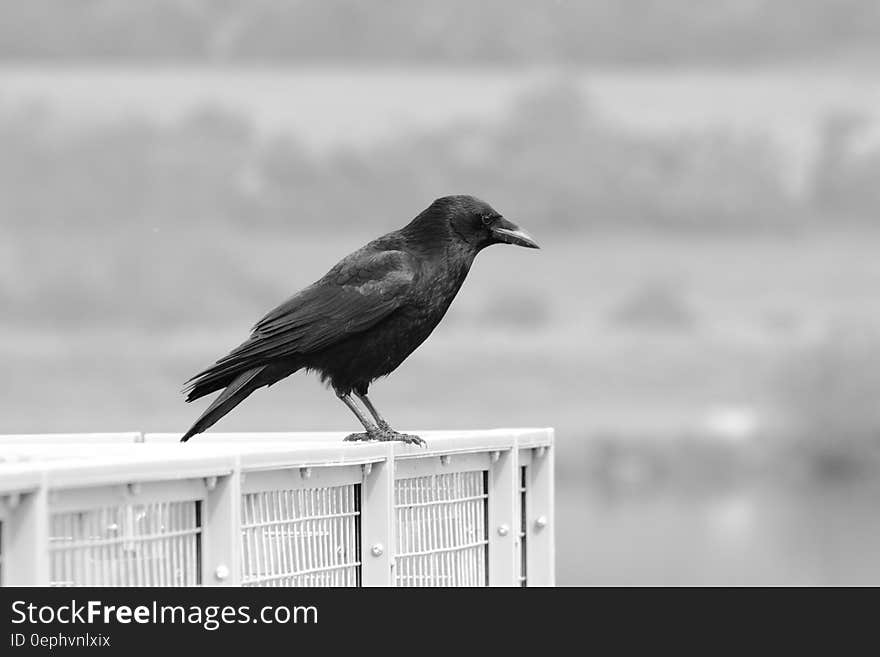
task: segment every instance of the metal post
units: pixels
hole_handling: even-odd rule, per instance
[[[555,586],[554,469],[554,446],[550,446],[534,448],[528,472],[526,527],[527,537],[527,573],[529,586]]]
[[[238,458],[232,473],[225,476],[205,478],[206,497],[203,503],[202,522],[201,583],[205,586],[239,586],[241,581],[241,474]]]
[[[394,471],[393,444],[387,444],[386,460],[363,465],[363,482],[361,488],[361,564],[362,586],[392,586],[394,582],[394,563],[395,540],[394,526],[395,522]]]
[[[516,512],[518,488],[515,468],[516,460],[513,449],[491,452],[488,482],[488,522],[489,586],[515,586],[517,582],[517,536],[518,528]]]
[[[17,498],[5,524],[8,525],[6,543],[8,554],[4,555],[5,567],[5,584],[12,586],[48,586],[50,582],[49,555],[49,514],[47,486],[45,476],[40,487]]]

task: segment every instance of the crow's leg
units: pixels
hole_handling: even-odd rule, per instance
[[[337,396],[341,399],[356,416],[366,430],[365,432],[355,433],[351,434],[345,438],[345,441],[364,441],[368,440],[385,441],[398,441],[425,446],[424,441],[417,436],[399,433],[393,430],[382,420],[385,426],[376,426],[369,421],[366,416],[353,400],[350,393],[341,393],[337,392]],[[376,414],[374,408],[371,408],[371,413]],[[377,416],[377,421],[381,420]],[[368,407],[372,407],[371,403]]]
[[[393,430],[390,425],[380,414],[366,394],[362,394],[361,392],[355,391],[355,393],[376,421],[377,426],[381,429],[391,431]]]
[[[356,434],[352,434],[345,439],[348,440],[357,440],[361,438],[354,438],[354,436],[368,436],[371,432],[375,432],[378,428],[370,422],[360,408],[359,408],[351,397],[350,393],[343,393],[337,392],[337,397],[345,403],[348,408],[352,411],[366,430],[366,433]]]
[[[403,434],[395,431],[385,419],[380,414],[366,394],[356,390],[355,393],[370,413],[375,420],[379,429],[391,437],[386,440],[396,440],[420,445],[421,446],[427,446],[424,440],[417,436],[408,434]]]

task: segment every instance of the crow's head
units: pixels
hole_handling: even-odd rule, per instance
[[[427,228],[430,223],[432,228],[450,227],[453,237],[461,240],[474,249],[479,250],[493,244],[503,243],[532,248],[540,248],[529,234],[512,222],[506,219],[486,202],[471,196],[458,195],[439,198],[415,220]]]

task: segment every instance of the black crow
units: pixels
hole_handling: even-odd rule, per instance
[[[477,253],[489,245],[500,243],[539,248],[531,237],[484,202],[471,196],[448,196],[436,200],[405,227],[378,238],[341,260],[324,277],[302,290],[263,317],[253,328],[248,340],[186,383],[187,402],[224,390],[181,438],[183,442],[213,425],[258,388],[271,385],[301,369],[316,371],[358,418],[366,432],[349,435],[346,440],[393,440],[424,445],[420,437],[395,432],[366,396],[371,382],[394,371],[431,333],[443,317],[462,284]],[[361,400],[374,422],[354,403],[353,393]]]

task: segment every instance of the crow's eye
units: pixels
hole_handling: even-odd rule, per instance
[[[485,215],[481,218],[484,226],[490,226],[495,221],[496,217],[493,215]]]

